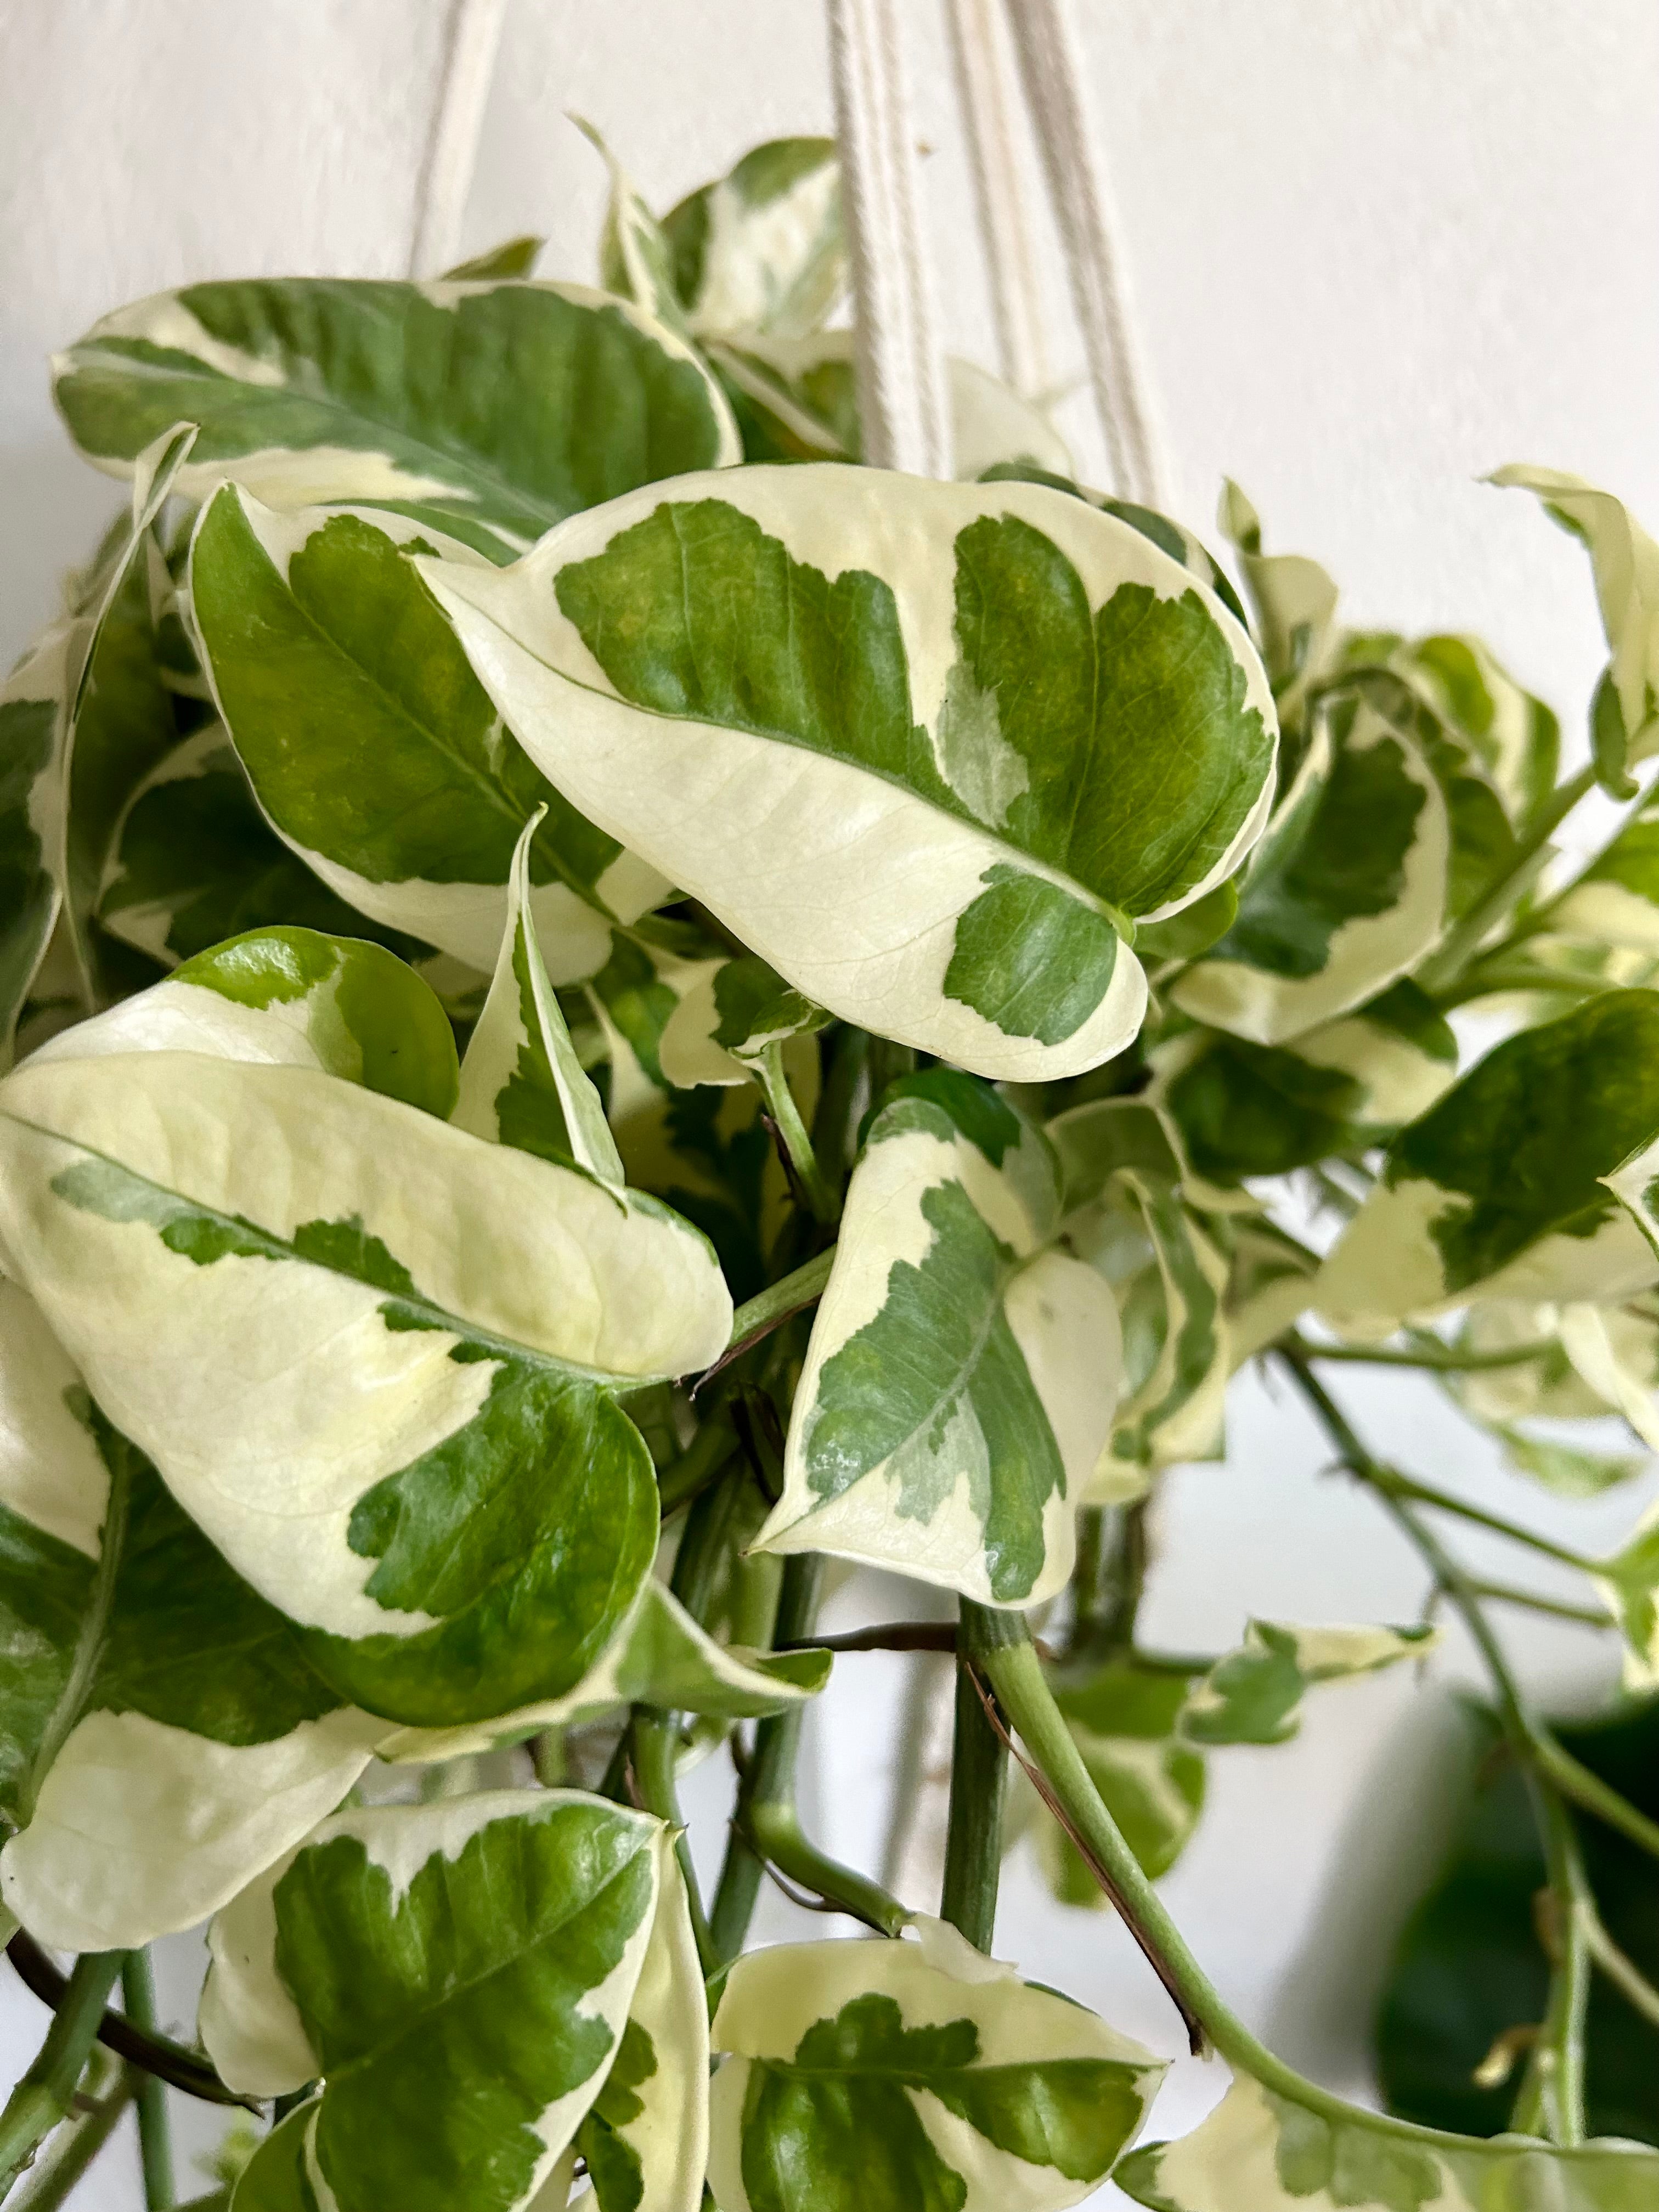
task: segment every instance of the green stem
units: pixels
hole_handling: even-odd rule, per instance
[[[675,1767],[680,1731],[676,1717],[637,1705],[632,1719],[632,1758],[635,1778],[643,1807],[674,1830],[674,1850],[686,1892],[693,1934],[705,1980],[723,1963],[715,1949],[704,1909],[678,1796]]]
[[[38,1793],[68,1737],[79,1719],[102,1655],[125,1547],[129,1505],[130,1476],[126,1453],[113,1455],[100,1541],[99,1559],[68,1677],[47,1720],[30,1772],[21,1814],[23,1826],[32,1815]]]
[[[1592,1901],[1585,1916],[1585,1936],[1593,1965],[1600,1969],[1631,2006],[1652,2025],[1659,2026],[1659,1991],[1612,1939]]]
[[[1351,1470],[1384,1496],[1448,1513],[1590,1577],[1600,1571],[1598,1564],[1583,1554],[1556,1544],[1533,1531],[1437,1488],[1407,1477],[1371,1460],[1370,1472],[1365,1474],[1348,1462]]]
[[[109,2083],[98,2096],[93,2110],[77,2114],[55,2134],[44,2154],[37,2160],[15,2201],[15,2212],[58,2212],[102,2150],[137,2093],[143,2076],[131,2068],[118,2068],[112,2063],[108,2068]]]
[[[1431,1371],[1474,1372],[1517,1365],[1539,1358],[1556,1349],[1553,1340],[1539,1340],[1489,1352],[1462,1352],[1449,1346],[1441,1353],[1428,1349],[1411,1351],[1358,1346],[1312,1344],[1294,1334],[1284,1340],[1284,1348],[1298,1358],[1312,1361],[1400,1367]]]
[[[755,1067],[794,1178],[813,1217],[823,1224],[833,1224],[840,1212],[840,1198],[824,1172],[791,1091],[783,1066],[781,1042],[767,1046]]]
[[[153,2075],[143,2075],[137,2091],[137,2122],[146,2212],[170,2212],[176,2197],[166,2086]],[[128,1953],[121,1970],[123,2008],[130,2022],[143,2033],[155,2033],[157,2026],[153,1975],[149,1951],[137,1948]]]
[[[1566,1798],[1595,1816],[1656,1857],[1659,1857],[1659,1826],[1582,1765],[1540,1723],[1534,1726],[1536,1759],[1546,1774]]]
[[[975,1679],[974,1661],[989,1638],[981,1620],[986,1609],[964,1598],[960,1606],[961,1627],[955,1691],[954,1730],[947,1838],[940,1914],[983,1954],[992,1952],[1003,1845],[1003,1816],[1008,1755],[991,1722]]]
[[[1592,1966],[1584,1915],[1590,1894],[1571,1820],[1558,1794],[1534,1774],[1530,1777],[1540,1837],[1544,1844],[1552,1911],[1550,1936],[1551,1983],[1547,2010],[1510,2118],[1513,2131],[1541,2136],[1566,2148],[1582,2144],[1585,2138],[1585,2033]]]
[[[665,1518],[683,1505],[688,1504],[715,1480],[737,1446],[736,1433],[723,1408],[716,1408],[703,1419],[688,1447],[660,1473],[659,1479],[659,1510]]]
[[[1532,991],[1589,997],[1605,987],[1600,980],[1566,970],[1548,969],[1528,963],[1506,963],[1489,958],[1468,972],[1456,984],[1437,994],[1435,1004],[1443,1014],[1485,997],[1509,992]]]
[[[712,1376],[787,1320],[816,1303],[826,1287],[836,1249],[832,1245],[736,1310],[727,1350],[707,1373]]]
[[[1582,1607],[1514,1585],[1484,1580],[1472,1580],[1469,1586],[1476,1596],[1492,1602],[1507,1604],[1604,1632],[1613,1630],[1617,1625],[1607,1613],[1589,1607]]]
[[[733,1513],[750,1479],[744,1467],[729,1467],[720,1481],[703,1490],[693,1503],[682,1531],[670,1579],[670,1590],[701,1627],[707,1626],[716,1593],[720,1572],[726,1563]]]
[[[1594,766],[1587,765],[1556,791],[1523,839],[1518,842],[1508,864],[1493,878],[1446,939],[1438,953],[1419,971],[1418,981],[1431,995],[1455,984],[1491,930],[1534,872],[1536,864],[1549,837],[1597,781]]]
[[[120,1970],[125,1954],[114,1951],[82,1954],[71,1972],[62,2003],[54,2014],[40,2051],[19,2081],[0,2115],[0,2198],[6,2195],[46,2135],[70,2113],[75,2092],[102,2018],[105,2001]]]

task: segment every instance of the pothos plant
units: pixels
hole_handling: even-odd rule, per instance
[[[1314,562],[1269,553],[1242,494],[1222,507],[1243,590],[1183,526],[1080,487],[1042,410],[970,367],[951,371],[959,480],[927,483],[862,465],[833,148],[768,144],[658,221],[616,169],[598,290],[534,279],[528,239],[428,283],[266,280],[203,284],[113,313],[56,362],[58,405],[79,449],[132,498],[0,696],[0,1874],[14,1961],[54,2016],[0,2121],[0,2171],[55,2203],[136,2098],[149,2205],[174,2202],[161,2084],[267,2112],[274,2124],[211,2203],[242,2212],[545,2212],[586,2191],[604,2212],[1043,2212],[1115,2182],[1159,2212],[1636,2212],[1659,2201],[1659,2152],[1585,2135],[1584,2018],[1596,1975],[1652,2021],[1659,1996],[1607,1930],[1580,1842],[1586,1828],[1659,1853],[1659,1825],[1567,1747],[1518,1692],[1488,1609],[1560,1601],[1474,1578],[1445,1533],[1472,1518],[1583,1571],[1582,1619],[1622,1630],[1636,1686],[1659,1663],[1659,1532],[1591,1559],[1528,1531],[1526,1485],[1587,1492],[1631,1470],[1534,1423],[1613,1413],[1659,1442],[1659,824],[1632,771],[1659,743],[1659,550],[1613,497],[1544,470],[1508,470],[1588,547],[1612,654],[1590,714],[1591,765],[1563,774],[1555,719],[1472,639],[1353,634]],[[1228,1376],[1257,1358],[1278,1366],[1472,1633],[1541,1840],[1548,1980],[1498,2133],[1456,2135],[1353,2107],[1291,2071],[1226,2007],[1152,1887],[1198,1820],[1210,1747],[1284,1741],[1313,1686],[1425,1654],[1431,1627],[1255,1620],[1236,1650],[1174,1657],[1137,1639],[1150,1504],[1166,1467],[1218,1456]],[[897,1899],[824,1854],[796,1813],[796,1746],[840,1644],[956,1650],[955,1758],[942,1897]],[[1166,2062],[993,1955],[1004,1847],[1032,1821],[1062,1896],[1110,1899],[1170,1992],[1172,2035],[1226,2062],[1233,2086],[1194,2134],[1134,2148]],[[1435,1375],[1513,1462],[1517,1517],[1498,1519],[1397,1468],[1353,1431],[1330,1377],[1357,1359]],[[955,1594],[957,1620],[814,1635],[827,1561],[873,1565]],[[206,1921],[211,1958],[194,2048],[157,2032],[144,1947]],[[726,1748],[738,1779],[718,1883],[699,1884],[676,1800],[682,1770]],[[744,1948],[765,1874],[865,1926],[866,1938]],[[1598,858],[1558,882],[1551,839],[1595,782],[1634,805]],[[1500,1040],[1464,1069],[1451,1013],[1471,1006]]]

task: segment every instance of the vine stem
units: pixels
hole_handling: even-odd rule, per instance
[[[1358,1346],[1330,1346],[1312,1344],[1295,1335],[1285,1340],[1287,1348],[1298,1357],[1313,1361],[1400,1367],[1433,1372],[1476,1372],[1519,1364],[1537,1358],[1553,1349],[1553,1340],[1543,1339],[1483,1353],[1462,1353],[1449,1346],[1442,1355],[1428,1349],[1411,1351]]]
[[[257,2114],[261,2109],[258,2100],[228,2088],[203,2056],[163,2036],[142,2032],[119,2011],[106,2010],[97,2031],[97,2040],[134,2065],[201,2101],[242,2107]],[[21,1981],[44,2004],[55,2012],[64,2002],[69,1983],[33,1938],[20,1929],[12,1933],[6,1953]]]
[[[792,1092],[783,1065],[781,1042],[774,1042],[765,1048],[756,1066],[771,1118],[796,1182],[812,1216],[822,1224],[833,1224],[840,1212],[839,1196],[825,1174]]]
[[[816,1304],[826,1286],[836,1255],[833,1245],[736,1309],[728,1346],[720,1358],[699,1376],[692,1389],[698,1391],[728,1365],[788,1319]]]
[[[948,1822],[940,1914],[983,1954],[992,1952],[1003,1846],[1003,1814],[1007,1778],[1007,1748],[981,1694],[974,1668],[983,1648],[995,1641],[994,1615],[967,1599],[961,1600]]]
[[[118,2066],[112,2060],[106,2064],[106,2082],[94,2093],[96,2100],[91,2110],[81,2112],[53,2136],[44,2154],[36,2161],[15,2202],[15,2212],[57,2212],[66,2202],[108,2141],[134,2098],[143,2077],[132,2068]]]
[[[1494,877],[1447,938],[1437,954],[1421,970],[1419,981],[1431,995],[1455,985],[1480,949],[1483,939],[1528,878],[1550,836],[1598,781],[1594,766],[1588,764],[1565,783],[1559,787],[1503,870]]]
[[[125,1953],[112,1951],[80,1955],[70,1977],[64,2000],[54,2014],[40,2051],[16,2085],[0,2115],[0,2198],[8,2193],[48,2133],[71,2112],[75,2093],[103,2016],[104,2004],[125,1960]]]
[[[142,2172],[146,2212],[170,2212],[175,2199],[174,2173],[166,2087],[157,2077],[147,2074],[139,2077],[136,2095]],[[157,2026],[153,1972],[148,1949],[133,1949],[127,1954],[120,1971],[123,2005],[128,2021],[143,2033],[154,2033]]]

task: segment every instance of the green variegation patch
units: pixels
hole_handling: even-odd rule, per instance
[[[831,1017],[797,992],[765,963],[752,954],[713,967],[687,990],[665,1028],[660,1046],[662,1072],[675,1085],[725,1084],[749,1078],[770,1049],[825,1027]]]
[[[982,1958],[942,1922],[920,1922],[921,1940],[784,1946],[748,1955],[731,1972],[712,2032],[715,2051],[727,2054],[711,2094],[709,2182],[724,2212],[1046,2212],[1077,2203],[1096,2187],[1139,2128],[1164,2069],[1159,2061],[1080,2008],[1019,1980],[1013,1969]]]
[[[415,1729],[390,1732],[378,1748],[392,1762],[427,1762],[464,1756],[524,1739],[548,1729],[576,1725],[635,1703],[728,1721],[763,1717],[805,1703],[827,1683],[832,1662],[830,1652],[813,1649],[774,1653],[718,1643],[694,1620],[660,1582],[647,1577],[630,1612],[597,1665],[567,1694],[469,1727],[440,1731]]]
[[[1066,474],[1052,472],[1025,460],[994,464],[983,471],[984,482],[1014,481],[1046,483],[1128,524],[1191,572],[1214,593],[1243,626],[1249,617],[1230,578],[1199,538],[1175,520],[1139,502],[1121,499],[1082,485]]]
[[[827,137],[794,137],[768,142],[751,149],[726,176],[698,188],[670,210],[660,225],[672,252],[674,287],[692,326],[701,334],[750,331],[796,337],[818,329],[836,307],[847,284],[847,259],[836,143]]]
[[[1489,2140],[1457,2136],[1364,2112],[1303,2082],[1280,2092],[1236,2070],[1233,2086],[1214,2112],[1188,2137],[1135,2151],[1114,2172],[1118,2187],[1155,2212],[1644,2212],[1659,2185],[1659,2154],[1633,2143],[1608,2142],[1563,2149],[1527,2136],[1503,2136]]]
[[[1300,1729],[1300,1704],[1309,1687],[1367,1674],[1407,1659],[1425,1658],[1438,1640],[1438,1632],[1430,1627],[1308,1626],[1252,1620],[1242,1645],[1219,1660],[1188,1692],[1180,1715],[1180,1730],[1191,1741],[1206,1745],[1281,1743],[1291,1739]]]
[[[288,508],[338,500],[375,504],[417,516],[496,557],[571,514],[663,477],[727,465],[739,458],[735,428],[716,385],[691,348],[634,305],[576,286],[521,282],[407,283],[297,278],[206,283],[142,301],[106,318],[54,362],[56,402],[79,447],[94,465],[122,476],[159,431],[180,420],[200,425],[199,439],[177,489],[199,497],[231,475],[258,498]]]
[[[458,1125],[490,1141],[505,1143],[556,1163],[573,1164],[605,1183],[619,1188],[624,1180],[623,1164],[598,1094],[580,1061],[543,960],[533,919],[529,860],[538,823],[533,817],[520,835],[509,879],[507,926],[489,994],[469,1042],[454,1117]]]
[[[0,1091],[1,1241],[112,1419],[152,1456],[174,1494],[256,1589],[303,1626],[310,1660],[343,1693],[397,1720],[441,1726],[483,1717],[569,1689],[605,1649],[647,1571],[657,1521],[650,1455],[615,1397],[646,1380],[702,1368],[726,1343],[731,1303],[707,1243],[653,1200],[617,1196],[584,1175],[470,1136],[414,1108],[315,1069],[149,1051],[26,1065]],[[230,1147],[198,1146],[198,1131],[234,1129]]]
[[[1598,773],[1607,787],[1620,798],[1635,796],[1628,769],[1659,747],[1659,547],[1620,500],[1569,473],[1524,465],[1510,465],[1493,473],[1492,483],[1532,490],[1552,517],[1583,544],[1590,556],[1600,609],[1612,659],[1595,706],[1593,735]]]
[[[1603,1182],[1659,1129],[1659,995],[1638,990],[1608,992],[1568,1014],[1502,1042],[1393,1144],[1382,1179],[1326,1261],[1317,1288],[1318,1306],[1344,1328],[1383,1331],[1402,1318],[1446,1312],[1472,1297],[1617,1301],[1659,1279],[1653,1252]],[[1635,1194],[1626,1170],[1619,1194]]]
[[[1362,1142],[1386,1139],[1426,1112],[1455,1081],[1459,1048],[1454,1030],[1419,986],[1403,977],[1376,997],[1336,1020],[1297,1036],[1291,1048],[1295,1055],[1316,1068],[1330,1071],[1358,1086],[1346,1104],[1345,1114]]]
[[[204,510],[190,556],[193,607],[216,698],[263,810],[284,842],[340,897],[386,926],[408,931],[483,969],[495,964],[507,914],[508,871],[524,826],[540,815],[529,859],[532,913],[555,980],[562,984],[593,975],[610,957],[613,926],[632,921],[667,893],[668,884],[580,816],[544,781],[500,722],[444,617],[415,573],[410,555],[441,553],[448,564],[489,566],[465,548],[404,518],[354,511],[277,513],[227,485]]]
[[[251,929],[289,923],[339,934],[375,938],[411,957],[423,950],[418,941],[378,925],[331,891],[275,834],[264,818],[223,726],[216,720],[176,745],[133,791],[116,834],[96,905],[96,920],[107,933],[168,967]]]
[[[14,1831],[0,1855],[0,1895],[39,1940],[74,1952],[136,1945],[191,1925],[218,1907],[333,1808],[364,1767],[386,1727],[344,1704],[307,1664],[295,1627],[240,1580],[174,1503],[149,1462],[94,1407],[79,1375],[23,1291],[0,1280],[0,1807]]]
[[[1301,768],[1253,858],[1232,927],[1174,984],[1170,996],[1185,1012],[1260,1044],[1280,1044],[1371,999],[1419,960],[1438,937],[1445,916],[1449,832],[1441,788],[1408,736],[1363,698],[1348,696],[1319,714]]]
[[[834,1265],[818,1309],[789,1427],[782,1496],[757,1540],[760,1550],[823,1552],[896,1568],[994,1606],[1035,1604],[1062,1587],[1074,1557],[1074,1511],[1107,1443],[1119,1386],[1118,1316],[1109,1289],[1096,1272],[1054,1246],[1060,1224],[1058,1162],[1048,1143],[986,1085],[942,1068],[897,1084],[872,1127],[848,1191]]]
[[[216,1918],[200,2030],[220,2074],[234,2085],[270,2096],[324,2077],[325,2088],[308,2114],[304,2145],[286,2154],[295,2174],[315,2172],[338,2212],[446,2212],[460,2201],[480,2212],[527,2204],[592,2107],[625,2049],[629,2019],[657,1927],[669,1850],[665,1832],[647,1816],[575,1793],[502,1791],[417,1807],[385,1807],[335,1815]],[[690,2009],[667,1992],[652,2009],[672,2008],[683,2038]]]
[[[498,706],[571,803],[702,902],[803,995],[837,1014],[989,1074],[1032,1079],[1079,1071],[1121,1048],[1139,1025],[1146,982],[1119,933],[1122,917],[1177,912],[1232,873],[1255,836],[1269,799],[1275,738],[1267,688],[1246,640],[1219,603],[1135,529],[1042,485],[936,485],[866,469],[751,469],[624,501],[564,527],[508,572],[421,563]]]

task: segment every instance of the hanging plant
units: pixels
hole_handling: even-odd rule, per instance
[[[0,1876],[14,1960],[56,2017],[0,2119],[0,2193],[40,2154],[31,2203],[57,2203],[136,2095],[150,2205],[172,2203],[161,2082],[270,2118],[210,2203],[238,2212],[549,2212],[585,2185],[599,2212],[1045,2212],[1115,2181],[1157,2212],[1638,2212],[1659,2202],[1659,2149],[1587,2136],[1586,2025],[1601,1981],[1651,2024],[1659,1990],[1607,1929],[1659,1852],[1659,1807],[1581,1758],[1524,1701],[1488,1618],[1498,1601],[1622,1633],[1638,1691],[1659,1667],[1659,1539],[1646,1522],[1605,1559],[1532,1533],[1526,1486],[1589,1493],[1632,1468],[1534,1423],[1612,1415],[1659,1443],[1659,844],[1633,771],[1659,744],[1658,550],[1611,496],[1542,470],[1510,471],[1588,544],[1612,660],[1589,713],[1594,766],[1561,777],[1556,720],[1473,639],[1354,634],[1316,563],[1273,553],[1237,487],[1223,505],[1243,589],[1183,526],[1079,485],[1042,409],[973,368],[950,371],[956,481],[870,466],[854,333],[828,326],[848,280],[836,149],[804,139],[762,147],[659,220],[615,165],[599,290],[536,279],[525,240],[428,284],[272,279],[199,285],[112,314],[57,362],[58,404],[77,447],[132,498],[0,696]],[[1250,1359],[1278,1370],[1480,1649],[1543,1899],[1526,2017],[1498,2021],[1480,2105],[1439,2099],[1403,2028],[1439,1939],[1414,1933],[1385,2038],[1398,2117],[1355,2108],[1288,2069],[1230,2011],[1152,1887],[1200,1823],[1210,1760],[1290,1739],[1323,1686],[1431,1653],[1433,1626],[1254,1620],[1237,1650],[1176,1656],[1141,1637],[1150,1508],[1166,1468],[1221,1455],[1228,1378]],[[897,1897],[823,1853],[796,1810],[796,1747],[841,1644],[955,1650],[955,1748],[942,1897]],[[992,1955],[1001,1856],[1025,1830],[1068,1904],[1110,1900],[1174,2005],[1161,2057]],[[1363,1360],[1437,1376],[1515,1468],[1512,1518],[1397,1469],[1355,1431],[1329,1378]],[[815,1636],[825,1559],[882,1568],[953,1594],[957,1620]],[[155,2033],[144,1947],[206,1922],[211,1959],[194,2049]],[[1233,2087],[1195,2133],[1136,2147],[1169,2056],[1183,2042],[1225,2061]],[[676,1778],[727,1747],[738,1779],[717,1885],[692,1865]],[[1577,1599],[1476,1580],[1446,1535],[1468,1520],[1582,1576]],[[865,1940],[746,1948],[763,1875],[863,1925]],[[1590,865],[1540,888],[1554,835],[1596,781],[1631,809]],[[1476,1004],[1502,1034],[1473,1057],[1447,1016]],[[1659,2142],[1650,2092],[1617,2130]]]

